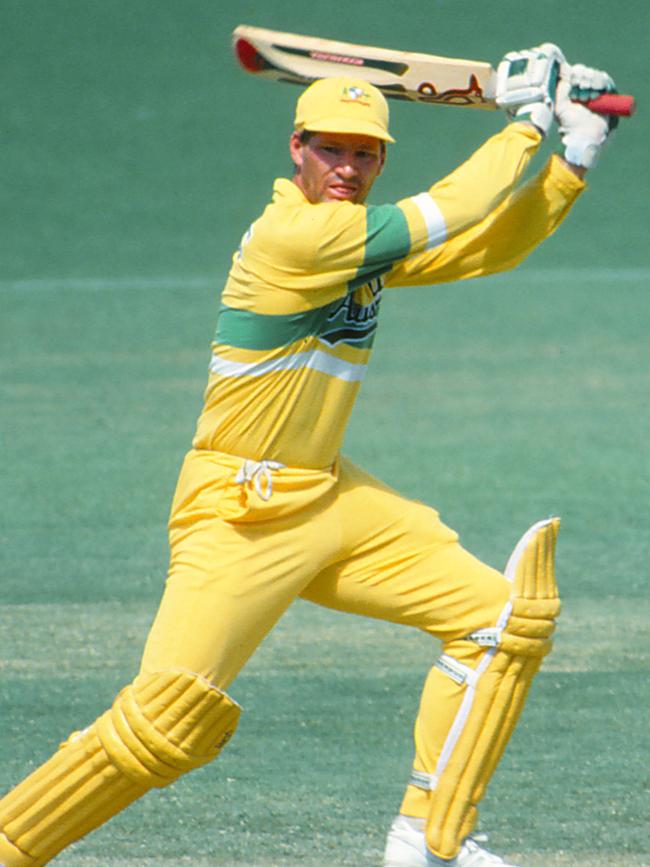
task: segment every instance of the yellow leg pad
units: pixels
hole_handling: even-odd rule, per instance
[[[426,832],[427,845],[438,857],[450,859],[457,855],[463,839],[474,828],[479,803],[523,709],[532,682],[544,657],[551,649],[551,637],[560,608],[553,562],[559,520],[553,519],[534,526],[522,539],[508,565],[506,574],[513,583],[513,597],[501,624],[493,630],[482,630],[468,637],[487,646],[493,641],[475,671],[468,670],[464,698],[441,754],[441,759],[434,775],[435,787],[431,796]]]
[[[514,717],[512,705],[513,696],[523,694],[519,680],[524,668],[521,662],[502,652],[497,652],[486,670],[480,675],[475,690],[468,686],[465,700],[455,724],[453,751],[438,778],[436,787],[432,794],[426,832],[428,847],[441,858],[454,858],[458,853],[465,829],[473,820],[471,812],[476,805],[472,796],[485,777],[491,755],[498,747],[498,736],[502,726],[507,726]]]
[[[32,867],[36,863],[34,859],[19,850],[6,838],[4,834],[0,833],[0,865],[4,865],[4,867]]]
[[[139,677],[118,695],[112,708],[82,733],[72,736],[54,756],[21,783],[0,802],[0,827],[13,851],[4,852],[0,838],[3,867],[41,867],[66,846],[100,825],[153,787],[166,786],[185,772],[204,764],[214,758],[233,734],[240,715],[240,707],[224,693],[202,678],[185,672],[162,672]]]
[[[558,592],[555,574],[555,552],[560,523],[559,518],[552,518],[533,525],[521,538],[509,560],[505,570],[506,577],[514,583],[514,597],[524,599],[557,599]]]

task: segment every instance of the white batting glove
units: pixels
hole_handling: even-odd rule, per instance
[[[519,121],[524,120],[532,122],[544,136],[548,133],[554,118],[555,94],[561,66],[566,61],[560,49],[552,43],[545,43],[532,49],[510,52],[504,56],[497,69],[496,92],[496,104],[506,110],[511,119]]]
[[[562,142],[564,146],[564,156],[568,163],[590,169],[595,166],[609,135],[617,127],[618,117],[600,115],[588,109],[584,103],[605,93],[616,92],[615,84],[607,73],[579,64],[571,66],[563,66],[557,90],[556,106],[555,110]]]

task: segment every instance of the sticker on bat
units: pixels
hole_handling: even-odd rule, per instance
[[[467,89],[452,89],[445,91],[439,93],[433,83],[424,81],[418,86],[417,91],[420,96],[421,101],[435,103],[461,105],[468,105],[484,101],[484,93],[475,75],[473,73],[470,77]]]

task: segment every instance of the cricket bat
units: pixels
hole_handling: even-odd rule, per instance
[[[493,110],[498,108],[495,101],[496,70],[487,62],[462,59],[355,44],[277,31],[240,24],[233,32],[233,47],[239,63],[246,71],[268,79],[306,85],[319,78],[349,75],[369,82],[382,91],[386,97],[429,104],[458,106]],[[618,94],[604,94],[586,105],[597,113],[630,116],[635,112],[634,97]]]

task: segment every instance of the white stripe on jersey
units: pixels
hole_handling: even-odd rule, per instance
[[[411,201],[417,206],[425,221],[428,232],[428,240],[427,249],[437,246],[446,240],[447,234],[446,226],[443,214],[430,194],[426,192],[411,197]]]
[[[350,382],[357,382],[362,380],[366,372],[367,364],[357,364],[345,361],[320,350],[316,349],[309,352],[303,352],[265,361],[248,363],[231,361],[214,354],[209,365],[210,371],[219,375],[231,377],[257,377],[276,372],[290,370],[311,369],[338,379]]]

